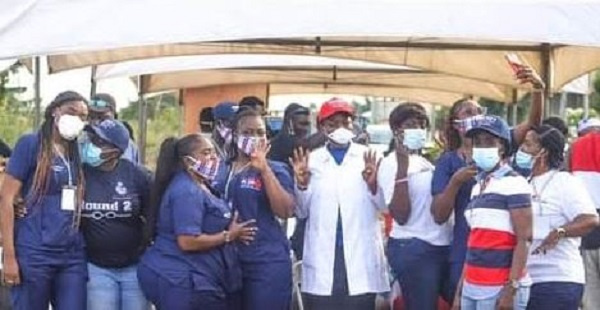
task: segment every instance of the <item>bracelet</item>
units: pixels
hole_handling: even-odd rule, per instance
[[[408,181],[408,177],[404,177],[406,178],[398,179],[395,181],[395,184],[400,184],[409,182]]]
[[[230,243],[231,241],[230,237],[230,232],[228,230],[224,230],[226,231],[223,231],[224,239],[225,243]]]

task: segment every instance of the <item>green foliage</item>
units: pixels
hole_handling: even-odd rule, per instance
[[[32,130],[34,115],[33,102],[23,102],[18,100],[16,96],[20,90],[6,87],[10,73],[16,71],[19,65],[15,65],[5,71],[0,72],[0,138],[4,140],[8,145],[13,146],[21,135]]]
[[[148,117],[147,126],[146,151],[146,166],[152,169],[155,167],[159,151],[160,145],[163,140],[171,136],[178,136],[180,127],[183,126],[180,116],[180,110],[178,104],[177,98],[174,93],[167,93],[145,99],[148,106],[147,113]],[[139,130],[138,123],[138,101],[134,102],[130,102],[129,106],[119,111],[119,117],[122,121],[126,121],[132,126],[137,140]]]

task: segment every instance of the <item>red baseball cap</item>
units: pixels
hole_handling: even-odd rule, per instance
[[[339,98],[333,98],[323,103],[320,109],[318,117],[318,121],[322,121],[338,113],[345,113],[350,115],[354,115],[354,110],[353,106],[344,100]]]

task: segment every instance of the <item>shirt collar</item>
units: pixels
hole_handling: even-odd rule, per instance
[[[500,179],[501,178],[505,176],[509,173],[513,171],[512,167],[507,163],[505,162],[500,165],[500,167],[493,171],[488,173],[489,172],[481,172],[476,176],[477,181],[482,181],[488,178]]]

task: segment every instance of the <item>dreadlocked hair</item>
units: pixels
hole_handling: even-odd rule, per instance
[[[473,100],[469,98],[465,98],[454,102],[449,112],[449,114],[444,125],[445,147],[445,151],[454,151],[460,148],[462,144],[462,140],[459,132],[454,126],[457,119],[457,115],[461,108],[466,104]]]
[[[41,143],[40,150],[37,156],[37,164],[34,175],[31,192],[33,200],[36,205],[40,203],[48,188],[50,169],[52,163],[54,151],[53,148],[53,136],[55,128],[54,110],[68,103],[79,101],[87,102],[85,98],[77,92],[71,91],[66,91],[57,95],[51,103],[46,108],[44,114],[44,119],[39,132]],[[78,181],[77,184],[77,194],[76,209],[73,215],[73,226],[78,228],[80,221],[81,207],[82,207],[85,184],[82,166],[76,141],[67,141],[66,153],[70,162],[74,162],[77,168]]]
[[[547,163],[550,168],[555,169],[559,169],[562,165],[564,161],[564,155],[565,139],[564,135],[560,131],[560,130],[550,125],[542,125],[532,129],[537,133],[539,141],[541,147],[547,151]]]
[[[232,132],[233,136],[231,148],[229,154],[228,162],[232,162],[238,157],[239,153],[236,143],[237,139],[237,132],[240,124],[243,119],[251,117],[257,117],[264,121],[260,112],[254,109],[240,109],[234,119],[232,125]]]

